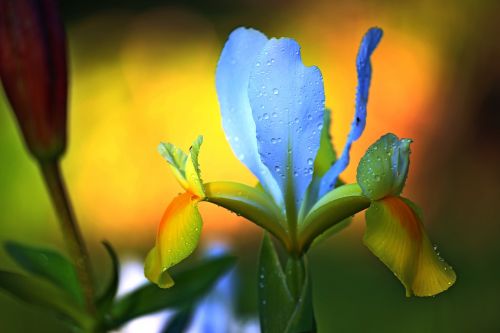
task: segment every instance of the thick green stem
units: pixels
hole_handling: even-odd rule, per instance
[[[57,214],[63,236],[68,250],[74,264],[81,287],[84,295],[85,303],[88,312],[92,314],[96,312],[94,300],[94,288],[90,261],[87,249],[72,209],[68,195],[66,191],[58,160],[51,160],[47,161],[40,161],[39,165],[55,210]]]
[[[288,287],[296,303],[296,307],[289,324],[289,328],[288,332],[294,333],[299,332],[316,332],[316,325],[312,297],[312,289],[310,277],[310,274],[307,263],[307,257],[304,255],[300,257],[292,256],[288,258],[286,266],[286,275]]]
[[[289,257],[286,264],[286,272],[288,287],[294,299],[296,300],[299,298],[302,291],[305,279],[307,273],[305,269],[303,260],[301,258],[293,257]]]

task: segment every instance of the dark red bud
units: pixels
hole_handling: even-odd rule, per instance
[[[67,68],[66,41],[63,23],[57,7],[57,0],[0,0],[0,76],[5,93],[11,105],[23,134],[28,148],[37,159],[52,159],[63,155],[66,144],[67,101]]]

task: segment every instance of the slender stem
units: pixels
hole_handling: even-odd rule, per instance
[[[73,262],[84,295],[85,303],[88,313],[95,314],[94,293],[94,288],[90,260],[86,246],[74,214],[65,186],[64,181],[59,164],[59,160],[51,160],[47,161],[40,161],[39,165],[49,193],[60,223],[61,230],[68,250]]]

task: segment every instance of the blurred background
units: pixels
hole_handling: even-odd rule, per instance
[[[385,35],[372,60],[374,70],[365,133],[353,147],[351,164],[341,177],[347,182],[354,182],[357,163],[368,146],[387,131],[413,139],[411,168],[404,194],[423,207],[426,228],[442,255],[456,270],[459,280],[449,291],[432,298],[405,298],[402,284],[361,244],[364,225],[362,213],[349,228],[310,251],[319,332],[500,332],[500,210],[500,81],[499,2],[494,0],[399,1],[213,0],[136,1],[126,0],[77,0],[60,2],[67,27],[71,60],[70,143],[63,167],[79,220],[92,252],[97,274],[104,279],[109,272],[109,263],[100,243],[104,238],[114,245],[123,260],[141,260],[153,245],[157,224],[167,204],[181,189],[155,147],[165,140],[187,149],[199,133],[206,138],[200,156],[204,181],[230,180],[253,184],[257,180],[237,161],[224,137],[215,88],[215,67],[226,37],[237,26],[255,27],[270,36],[291,36],[300,42],[305,64],[318,66],[323,73],[327,105],[333,112],[332,136],[338,151],[343,147],[353,114],[356,81],[355,58],[362,35],[371,25],[383,27]],[[64,248],[61,235],[37,168],[27,155],[2,91],[0,96],[0,242],[10,239],[53,248]],[[203,241],[225,241],[239,258],[237,269],[240,277],[237,312],[245,319],[256,315],[256,264],[261,231],[243,219],[210,204],[200,204],[204,220]],[[63,327],[39,310],[27,307],[0,293],[0,332],[64,332]],[[2,269],[15,267],[1,249],[0,258]]]

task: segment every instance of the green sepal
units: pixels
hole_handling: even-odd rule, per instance
[[[16,273],[4,271],[0,271],[0,288],[16,298],[30,305],[34,305],[49,311],[61,318],[72,326],[76,326],[88,332],[94,321],[85,313],[85,309],[80,304],[76,303],[72,296],[66,292],[56,287],[52,284],[42,280]]]
[[[97,301],[97,305],[100,311],[106,311],[111,307],[118,290],[119,282],[119,272],[120,268],[119,259],[116,253],[110,243],[105,241],[102,243],[109,255],[111,260],[111,276],[109,281],[101,295]]]
[[[314,205],[304,219],[303,223],[299,225],[299,247],[301,253],[306,252],[314,239],[334,226],[349,217],[369,207],[371,201],[363,195],[360,187],[356,184],[349,184],[336,188],[325,195]]]
[[[67,293],[77,304],[84,305],[83,294],[74,267],[71,262],[62,255],[54,250],[44,249],[24,245],[11,241],[5,243],[5,250],[9,255],[21,268],[35,276],[39,277],[51,283],[51,284]]]
[[[286,248],[290,246],[287,233],[284,227],[285,223],[285,219],[282,212],[267,193],[257,188],[234,182],[213,182],[205,184],[206,200],[225,208],[249,220],[268,231],[281,241]]]
[[[110,312],[106,328],[108,330],[112,330],[135,318],[162,310],[167,309],[183,309],[194,303],[210,291],[219,278],[229,270],[234,265],[235,261],[233,257],[227,256],[221,256],[216,258],[204,260],[181,272],[171,274],[176,283],[174,287],[167,289],[161,289],[152,283],[148,283],[126,295],[115,302]]]
[[[402,192],[408,172],[409,164],[410,147],[411,139],[400,139],[392,133],[388,133],[382,137],[369,147],[366,153],[361,159],[357,169],[357,181],[363,191],[364,195],[373,200],[377,200],[390,195],[397,196]]]
[[[200,135],[195,140],[189,150],[189,154],[184,153],[181,149],[170,143],[160,143],[158,150],[168,163],[174,173],[175,177],[184,189],[191,192],[199,197],[204,197],[203,182],[202,182],[198,159],[200,149],[204,138]]]
[[[311,247],[315,247],[341,231],[346,228],[351,224],[353,219],[351,215],[350,217],[347,218],[329,228],[324,232],[315,238],[311,245]]]

